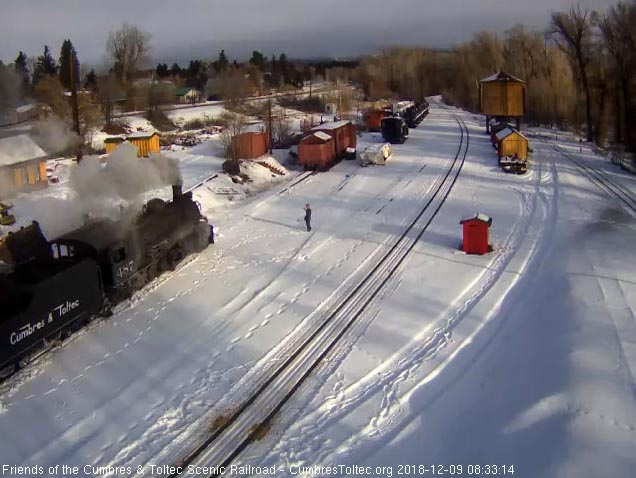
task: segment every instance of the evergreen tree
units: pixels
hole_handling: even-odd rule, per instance
[[[170,71],[167,64],[165,63],[161,64],[161,63],[157,65],[156,69],[156,73],[157,77],[162,78],[164,78],[170,75]]]
[[[262,54],[261,52],[257,51],[253,51],[252,57],[248,62],[257,68],[261,71],[264,71],[267,65],[267,57]]]
[[[277,60],[275,55],[273,55],[270,65],[270,72],[271,76],[269,81],[271,86],[277,87],[279,85],[281,77],[280,72],[280,64]]]
[[[27,56],[24,52],[20,51],[14,62],[15,71],[22,76],[22,84],[23,94],[27,93],[30,83],[30,81],[27,63]]]
[[[25,53],[21,51],[20,51],[14,62],[15,68],[16,71],[23,72],[27,73],[27,57]]]
[[[73,75],[76,80],[79,79],[79,64],[76,52],[74,47],[69,39],[65,39],[62,45],[60,53],[59,62],[60,80],[64,89],[69,91],[72,87],[71,82],[71,71],[73,71]]]
[[[93,68],[88,74],[87,74],[85,79],[84,88],[88,89],[92,91],[96,91],[97,87],[97,78]]]
[[[218,57],[217,61],[215,61],[213,65],[215,70],[218,72],[222,72],[226,70],[229,66],[229,62],[226,55],[225,54],[224,50],[221,50]]]
[[[182,71],[180,67],[177,63],[173,63],[172,67],[171,67],[170,71],[173,77],[174,76],[181,75]]]
[[[53,76],[57,75],[58,68],[56,63],[51,54],[49,47],[45,44],[43,55],[39,56],[36,61],[33,76],[33,83],[36,84],[44,75]]]
[[[281,53],[279,60],[279,68],[280,74],[284,83],[287,84],[292,82],[292,78],[290,77],[289,64],[285,53]]]

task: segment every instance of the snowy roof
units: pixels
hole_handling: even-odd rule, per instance
[[[24,113],[33,109],[34,109],[35,105],[33,104],[25,104],[27,105],[20,106],[14,109],[19,113]]]
[[[104,143],[117,143],[125,141],[123,137],[116,136],[118,137],[106,137],[108,138],[104,139]]]
[[[474,221],[479,221],[487,223],[490,226],[492,223],[492,218],[489,216],[485,214],[481,213],[477,213],[473,216],[468,218],[466,218],[460,221],[460,224],[464,224],[465,222]]]
[[[13,165],[27,161],[46,157],[47,153],[34,142],[28,135],[22,134],[23,135],[12,136],[4,138],[0,138],[0,167]]]
[[[127,135],[126,139],[143,139],[152,137],[154,135],[160,135],[156,132],[135,132],[137,133],[132,133],[128,135]]]
[[[496,133],[495,135],[498,141],[500,141],[504,139],[513,134],[516,134],[527,140],[528,140],[528,138],[518,131],[509,127],[507,127],[502,130]]]
[[[502,71],[487,77],[482,79],[481,82],[485,82],[504,81],[518,82],[525,83],[525,81],[518,78],[512,75]]]
[[[350,124],[351,122],[347,120],[340,120],[342,121],[330,122],[319,125],[316,126],[312,128],[312,131],[328,130],[332,130],[337,129],[347,124]]]
[[[330,135],[321,131],[316,131],[318,132],[313,133],[313,135],[323,141],[328,141],[332,139]]]

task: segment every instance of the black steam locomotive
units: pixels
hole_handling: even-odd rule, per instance
[[[13,373],[21,364],[83,326],[97,315],[109,315],[110,308],[165,271],[172,270],[186,255],[203,250],[209,243],[210,227],[190,193],[182,194],[180,186],[173,186],[173,199],[168,202],[153,198],[144,207],[142,212],[126,220],[116,222],[105,220],[90,222],[78,229],[49,242],[42,233],[37,223],[6,236],[0,246],[0,260],[11,265],[0,273],[0,377],[5,378]]]

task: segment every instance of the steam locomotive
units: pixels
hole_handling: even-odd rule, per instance
[[[108,316],[113,306],[165,271],[172,270],[186,255],[205,249],[210,240],[210,227],[190,193],[183,194],[180,186],[173,186],[173,199],[167,202],[157,198],[149,201],[140,213],[116,222],[108,220],[89,222],[80,228],[51,241],[47,241],[36,222],[4,238],[0,245],[0,260],[9,266],[0,272],[0,378],[6,378],[24,363],[83,326],[97,315]]]

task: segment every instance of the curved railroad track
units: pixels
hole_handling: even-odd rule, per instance
[[[461,118],[453,114],[460,128],[460,144],[447,172],[442,176],[430,197],[416,217],[370,270],[345,297],[325,312],[325,318],[315,330],[302,341],[256,390],[214,429],[206,439],[175,466],[171,474],[161,475],[170,478],[175,478],[191,467],[212,467],[216,472],[208,476],[220,476],[240,454],[253,442],[266,434],[273,419],[329,354],[337,347],[341,340],[402,264],[440,211],[458,178],[465,161],[470,141],[468,129]]]
[[[572,154],[561,149],[558,145],[554,144],[547,139],[541,138],[545,143],[549,145],[557,152],[569,160],[594,184],[605,193],[614,198],[633,215],[636,215],[636,199],[630,192],[620,185],[613,181],[600,169],[587,165],[582,162]]]

